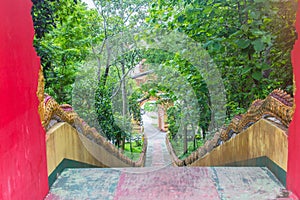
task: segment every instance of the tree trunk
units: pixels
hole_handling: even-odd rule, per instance
[[[192,129],[193,137],[192,135],[193,141],[193,150],[197,149],[196,148],[196,136],[195,138],[196,134],[196,131],[194,126],[192,122],[191,127],[192,125]]]
[[[126,82],[125,77],[121,80],[121,84],[122,100],[122,107],[123,123],[123,127],[126,127],[126,120],[125,122],[128,113],[127,110],[128,110],[127,107],[127,97],[126,86]],[[125,76],[125,65],[123,60],[121,63],[122,73],[122,77]],[[122,136],[122,141],[121,139],[122,144],[121,146],[121,150],[124,151],[125,147],[125,136]]]
[[[110,57],[111,51],[109,46],[108,45],[107,43],[106,48],[108,57],[107,58],[105,72],[103,77],[103,81],[102,83],[104,87],[106,84],[107,78],[109,74],[110,64]]]
[[[185,123],[183,131],[184,136],[183,134],[183,152],[185,155],[188,151],[188,147],[187,136],[187,126]]]

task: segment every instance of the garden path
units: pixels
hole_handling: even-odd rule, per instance
[[[147,138],[148,142],[147,150],[146,155],[145,167],[164,167],[168,166],[172,164],[170,155],[167,149],[166,142],[166,133],[161,131],[157,128],[157,113],[155,112],[147,112],[142,116],[143,120],[144,128],[144,133]]]

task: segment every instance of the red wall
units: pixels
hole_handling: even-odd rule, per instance
[[[37,111],[38,103],[36,92],[39,66],[40,66],[39,60],[32,46],[33,32],[33,26],[30,13],[31,5],[31,0],[2,0],[0,4],[0,92],[1,96],[0,101],[0,199],[14,199],[18,200],[23,199],[31,199],[35,200],[44,198],[48,191],[48,185],[46,165],[45,140],[45,133],[41,125]],[[295,194],[300,197],[300,106],[297,106],[295,112],[294,118],[289,129],[289,155],[287,181],[287,187]],[[300,105],[300,58],[300,41],[298,40],[292,53],[292,58],[296,83],[296,104]],[[297,30],[300,31],[300,4],[297,16]]]
[[[290,125],[289,130],[289,139],[288,137],[289,146],[288,153],[289,151],[288,159],[288,163],[287,184],[287,188],[293,192],[296,196],[300,197],[300,41],[299,39],[295,42],[294,48],[292,52],[292,61],[295,81],[296,87],[295,97],[296,107],[294,116],[293,120]],[[296,23],[297,32],[299,33],[300,29],[300,4],[298,1],[298,7]],[[300,37],[298,33],[298,38]]]
[[[38,100],[36,96],[38,74],[40,63],[32,44],[34,30],[31,15],[31,0],[0,0],[0,92],[1,96],[0,101],[0,199],[33,200],[43,199],[48,191],[48,185],[46,164],[45,137],[45,133],[42,128],[37,110],[38,104]]]

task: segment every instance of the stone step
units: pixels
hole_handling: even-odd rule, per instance
[[[91,200],[96,199],[101,199],[105,200],[109,199],[116,200],[143,200],[150,199],[161,200],[185,199],[189,200],[230,199],[253,199],[255,200],[274,199],[282,197],[282,192],[285,188],[267,168],[261,167],[167,167],[128,168],[103,168],[65,169],[52,186],[45,200],[62,200],[77,199],[75,200],[87,199]]]

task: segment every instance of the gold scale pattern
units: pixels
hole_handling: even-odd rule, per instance
[[[166,140],[167,146],[172,156],[173,161],[175,166],[183,166],[190,165],[197,160],[203,157],[207,153],[211,151],[216,147],[227,141],[232,138],[234,134],[238,134],[256,122],[263,118],[265,118],[283,127],[288,128],[293,116],[295,108],[294,100],[291,96],[282,90],[277,89],[271,93],[263,100],[255,100],[245,114],[239,115],[234,117],[229,125],[220,129],[219,131],[215,133],[212,139],[206,141],[204,145],[200,147],[189,156],[183,160],[179,159],[176,155],[167,136]]]

